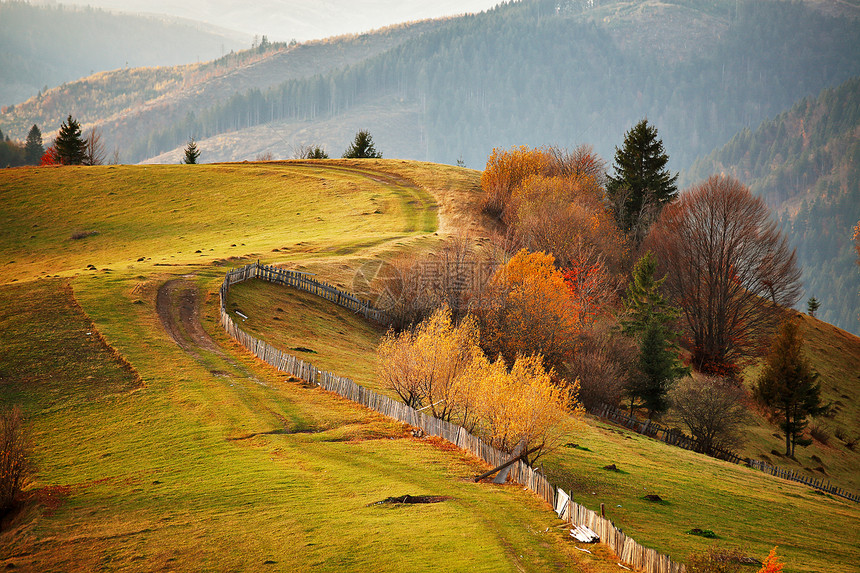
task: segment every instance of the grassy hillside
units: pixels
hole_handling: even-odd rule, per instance
[[[311,77],[344,67],[374,56],[424,32],[442,26],[441,21],[426,21],[388,28],[367,34],[297,44],[277,43],[229,54],[219,58],[180,66],[150,63],[148,67],[128,69],[118,65],[104,72],[84,74],[82,78],[46,91],[39,97],[32,97],[4,111],[0,116],[0,130],[14,138],[23,139],[33,123],[39,125],[47,144],[70,113],[86,127],[96,125],[103,135],[103,141],[108,151],[118,150],[122,159],[131,160],[130,148],[147,144],[152,133],[168,128],[209,107],[228,101],[237,94],[265,90],[284,81]],[[292,155],[290,150],[277,156],[286,159]],[[199,134],[188,132],[183,138]],[[204,156],[205,162],[214,160]],[[144,158],[135,156],[134,162]]]
[[[216,323],[217,291],[225,266],[259,255],[298,264],[337,260],[332,276],[350,274],[344,268],[399,242],[433,239],[437,198],[452,196],[446,186],[460,180],[475,181],[476,174],[465,170],[381,161],[189,167],[7,170],[0,174],[4,234],[0,238],[4,273],[0,293],[0,402],[22,404],[32,430],[38,471],[23,512],[0,526],[0,564],[23,571],[272,570],[421,571],[428,570],[542,571],[572,567],[580,558],[544,504],[520,489],[475,484],[468,479],[484,467],[468,456],[432,440],[416,440],[403,427],[337,397],[292,381],[261,365],[227,339]],[[213,344],[175,344],[162,324],[188,312],[199,313],[203,336]],[[373,505],[379,500],[404,494],[449,496],[445,502],[423,505]],[[167,313],[157,314],[166,280],[178,281],[190,296],[168,300]],[[81,225],[100,233],[76,240],[69,237]],[[610,571],[609,566],[598,561],[590,571]],[[84,271],[84,261],[98,263],[97,271]],[[440,186],[427,185],[433,173]]]
[[[217,290],[226,267],[259,258],[310,272],[347,289],[362,261],[439,241],[436,235],[475,217],[478,172],[428,164],[382,160],[226,165],[26,169],[0,171],[0,263],[0,401],[22,403],[33,431],[38,472],[23,513],[0,527],[0,563],[26,571],[155,570],[427,570],[618,570],[613,562],[593,559],[574,549],[546,506],[517,488],[472,484],[480,464],[434,440],[414,439],[404,427],[271,371],[233,344],[217,325]],[[570,445],[543,461],[554,482],[572,490],[575,499],[595,509],[604,501],[609,517],[639,541],[680,559],[711,542],[684,532],[694,527],[716,531],[722,541],[760,559],[777,543],[791,565],[786,572],[849,571],[860,557],[853,528],[860,516],[859,506],[589,420],[565,439]],[[232,289],[230,301],[249,316],[246,328],[290,349],[318,364],[373,386],[373,345],[381,333],[342,308],[263,283],[251,282]],[[373,502],[406,493],[451,496],[446,502],[426,505],[376,506]],[[194,325],[197,312],[203,329],[174,344],[161,321],[181,321],[179,330]],[[831,339],[827,333],[821,341],[831,359],[854,352],[851,339]],[[158,304],[166,281],[181,285],[184,294]],[[853,412],[855,385],[840,384],[845,411]],[[667,502],[656,505],[641,499],[647,493],[657,493]],[[622,472],[602,470],[613,462]]]
[[[682,559],[691,552],[703,550],[713,541],[685,533],[694,528],[714,530],[720,543],[742,549],[746,554],[762,559],[775,544],[791,565],[786,571],[851,571],[859,555],[854,534],[843,534],[860,516],[860,507],[853,502],[816,494],[811,488],[770,477],[755,471],[676,448],[657,441],[589,418],[565,439],[568,444],[542,461],[553,482],[572,492],[575,500],[595,510],[604,502],[608,515],[627,533],[648,546]],[[296,348],[301,338],[291,336],[293,329],[302,333],[313,354],[294,350],[295,354],[323,368],[330,368],[378,390],[377,383],[372,377],[376,362],[371,350],[380,333],[367,326],[354,329],[341,328],[355,320],[351,313],[323,300],[256,280],[231,290],[229,302],[251,316],[243,326],[284,349]],[[858,339],[831,327],[832,331],[807,341],[808,352],[817,352],[819,343],[844,350],[846,355],[831,354],[832,363],[815,362],[825,375],[826,395],[832,394],[831,380],[843,379],[844,369],[856,368]],[[817,446],[798,455],[800,463],[807,463],[811,454],[824,456],[834,482],[857,489],[858,452],[823,453]],[[750,428],[755,443],[762,431],[768,436],[774,427],[763,425]],[[362,351],[348,360],[341,359],[342,349],[351,345]],[[643,499],[646,494],[657,494],[666,501],[657,504]],[[844,421],[856,432],[854,408]],[[809,526],[815,525],[816,542],[807,542]],[[774,463],[797,469],[798,463],[775,459]],[[852,370],[851,392],[857,392],[856,370]],[[601,469],[615,463],[620,473]],[[769,438],[778,448],[780,440]],[[857,403],[843,398],[845,404]]]

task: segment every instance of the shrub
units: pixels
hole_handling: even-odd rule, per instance
[[[821,444],[826,445],[829,443],[830,433],[825,426],[815,423],[810,426],[810,433],[813,438]]]
[[[758,573],[781,573],[783,569],[784,564],[780,563],[776,553],[777,547],[774,547],[770,552],[762,567]]]
[[[30,476],[31,468],[28,456],[28,441],[20,409],[18,406],[0,412],[0,518],[13,508],[19,500],[20,495]]]

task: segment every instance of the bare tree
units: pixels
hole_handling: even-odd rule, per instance
[[[101,133],[94,127],[89,130],[85,140],[85,148],[83,164],[91,166],[104,164],[106,159],[106,152],[103,144],[101,140]]]
[[[584,329],[573,357],[565,364],[564,377],[569,380],[579,379],[579,401],[587,408],[592,408],[602,404],[619,405],[624,388],[629,378],[636,368],[637,346],[632,339],[614,332],[612,324],[605,321],[598,321]]]
[[[672,395],[673,411],[687,427],[692,435],[697,439],[704,453],[711,454],[718,450],[731,451],[743,445],[742,427],[749,419],[748,411],[744,404],[746,396],[742,389],[726,379],[710,377],[702,377],[698,379],[688,378],[681,382]]]
[[[657,255],[661,274],[667,274],[664,289],[681,310],[693,366],[701,372],[719,375],[736,376],[744,360],[760,352],[780,317],[782,307],[791,307],[800,297],[800,274],[795,255],[761,199],[753,196],[747,187],[730,177],[714,176],[684,193],[677,201],[664,208],[647,239],[645,246]]]

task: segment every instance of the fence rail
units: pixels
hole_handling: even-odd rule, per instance
[[[229,335],[261,360],[284,372],[328,390],[389,417],[421,429],[428,434],[440,437],[481,459],[493,468],[509,460],[509,454],[492,447],[460,426],[433,417],[392,399],[359,385],[350,379],[320,370],[311,364],[284,352],[250,335],[237,326],[227,311],[226,300],[231,285],[253,278],[284,284],[310,292],[376,320],[385,321],[385,314],[351,295],[301,274],[256,263],[228,272],[219,291],[221,324]],[[600,536],[600,540],[611,548],[625,564],[649,573],[686,573],[684,565],[641,545],[626,535],[608,519],[572,501],[568,494],[552,485],[546,477],[520,459],[510,466],[509,479],[534,492],[554,508],[561,518],[572,525],[585,525]]]
[[[766,462],[749,458],[741,458],[734,453],[717,448],[709,452],[694,438],[676,429],[671,429],[649,420],[643,421],[613,406],[603,404],[592,409],[591,413],[599,417],[612,421],[639,433],[685,449],[707,454],[719,459],[746,466],[780,478],[805,484],[813,488],[856,502],[860,502],[860,495],[835,486],[828,481],[816,478],[774,466]]]

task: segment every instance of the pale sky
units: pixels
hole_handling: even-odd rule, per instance
[[[479,12],[492,8],[502,0],[258,0],[251,2],[235,0],[105,0],[63,0],[63,4],[87,5],[113,11],[165,14],[200,21],[239,32],[249,37],[266,35],[270,41],[311,40],[349,33],[359,33],[382,27],[407,21]]]

